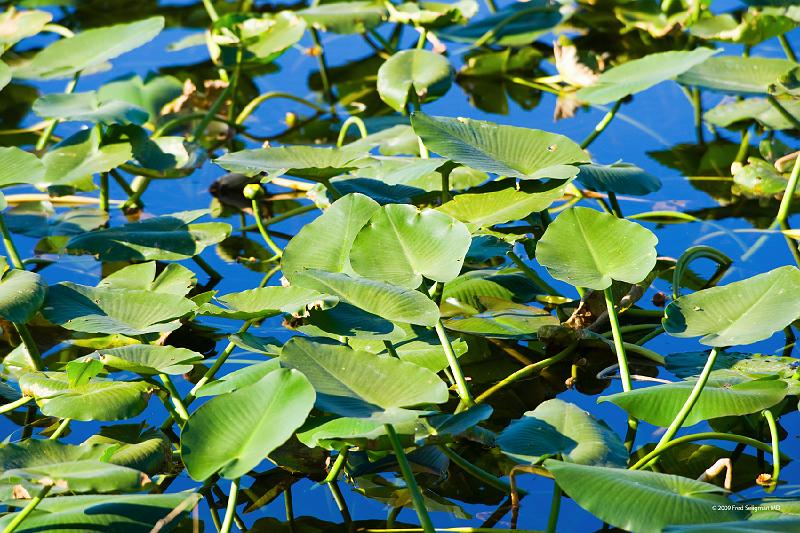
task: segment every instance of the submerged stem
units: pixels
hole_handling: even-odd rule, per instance
[[[413,504],[423,530],[426,533],[435,533],[435,529],[427,511],[422,493],[414,478],[413,473],[398,436],[394,428],[391,424],[385,424],[385,428],[392,446],[402,474],[410,493]]]

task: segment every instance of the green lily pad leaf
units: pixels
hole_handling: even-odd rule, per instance
[[[709,523],[743,519],[746,513],[730,509],[731,501],[721,494],[721,488],[711,484],[673,475],[644,471],[584,465],[547,459],[545,466],[555,477],[556,482],[577,504],[605,522],[624,530],[635,531],[661,531],[666,525]]]
[[[568,179],[577,175],[578,169],[572,164],[588,162],[588,155],[576,144],[565,136],[532,129],[500,125],[489,122],[462,118],[432,117],[416,111],[412,116],[412,126],[427,148],[443,157],[477,170],[520,179],[540,179],[545,178]]]
[[[346,336],[350,341],[359,340],[387,340],[394,341],[403,338],[405,334],[401,326],[373,313],[368,312],[346,302],[340,302],[333,307],[328,309],[310,308],[306,316],[297,321],[296,329],[306,335],[328,337],[336,340]]]
[[[717,52],[707,48],[699,48],[691,51],[670,51],[651,54],[639,59],[630,61],[602,73],[593,85],[579,89],[575,95],[579,100],[590,104],[601,105],[616,101],[627,96],[643,91],[659,83],[676,77],[703,62]]]
[[[265,14],[260,17],[248,18],[237,27],[242,42],[248,51],[263,62],[268,62],[272,61],[302,38],[306,30],[306,21],[291,11],[281,11],[274,14]]]
[[[110,452],[104,455],[105,459],[110,463],[135,469],[153,475],[163,472],[167,469],[172,456],[172,443],[166,435],[157,429],[152,429],[143,430],[143,424],[119,424],[112,426],[101,427],[100,433],[90,437],[82,444],[87,445],[97,444],[111,446]]]
[[[0,445],[0,462],[4,469],[20,469],[42,467],[49,465],[66,464],[77,461],[86,460],[101,460],[107,452],[107,447],[87,445],[77,446],[49,440],[27,439],[16,443],[11,442]]]
[[[105,365],[120,370],[134,372],[143,375],[167,374],[174,375],[186,374],[192,370],[194,364],[203,360],[203,356],[196,352],[183,348],[164,346],[138,344],[104,350],[96,352],[99,359]]]
[[[382,205],[397,203],[413,203],[413,199],[422,196],[426,191],[420,188],[408,186],[400,184],[394,185],[390,185],[376,179],[368,178],[356,178],[348,176],[342,176],[331,179],[331,181],[339,192],[340,194],[345,195],[351,193],[361,193],[371,198]]]
[[[560,324],[559,319],[539,308],[512,303],[483,296],[480,301],[488,308],[483,312],[471,316],[451,318],[445,321],[444,325],[449,329],[454,331],[492,338],[509,339],[535,339],[540,328],[544,326],[551,326]]]
[[[709,419],[727,416],[737,416],[757,412],[775,405],[787,395],[787,384],[783,381],[775,379],[765,379],[755,380],[741,376],[728,374],[719,376],[713,372],[698,400],[687,417],[683,425],[687,427]],[[695,383],[695,379],[649,387],[600,397],[597,402],[611,402],[628,412],[631,416],[657,426],[666,427],[671,423],[687,399]]]
[[[91,183],[92,175],[113,169],[131,159],[132,153],[130,144],[126,143],[109,144],[101,146],[100,131],[94,128],[83,130],[59,143],[42,157],[42,161],[45,166],[45,174],[42,182],[48,185],[65,185],[87,190],[92,189],[92,185],[86,185],[85,181]]]
[[[196,396],[199,397],[216,396],[238,390],[258,382],[262,378],[271,372],[280,368],[280,362],[277,358],[263,362],[249,365],[245,367],[227,374],[216,380],[205,384],[197,391]]]
[[[397,111],[403,111],[408,103],[409,91],[414,91],[416,97],[420,103],[434,100],[444,95],[449,89],[452,83],[453,73],[449,60],[441,55],[427,50],[417,49],[398,51],[384,63],[378,71],[377,87],[381,98],[385,103]]]
[[[26,373],[19,379],[20,387],[24,394],[34,397],[45,415],[84,421],[97,420],[106,421],[128,419],[141,413],[146,407],[153,387],[143,381],[129,382],[100,380],[96,379],[80,386],[70,387],[66,373]]]
[[[419,413],[415,411],[396,408],[392,408],[382,411],[374,412],[368,417],[332,417],[326,416],[309,418],[306,424],[297,433],[298,440],[309,448],[320,447],[328,449],[340,449],[343,444],[366,445],[368,441],[374,441],[386,434],[386,424],[392,424],[398,434],[403,435],[414,435]]]
[[[171,214],[152,218],[117,227],[88,232],[71,238],[66,246],[68,252],[74,254],[88,254],[97,255],[101,261],[118,261],[137,260],[141,261],[160,260],[170,261],[187,259],[199,254],[208,246],[216,244],[228,237],[231,231],[231,225],[222,222],[192,223],[206,212],[199,210]]]
[[[384,409],[409,407],[431,403],[445,403],[448,398],[447,386],[434,372],[387,355],[382,356],[352,349],[346,346],[331,344],[323,344],[295,336],[287,342],[280,357],[282,364],[303,372],[317,391],[317,402],[320,408],[350,417],[352,403],[373,407],[369,411]]]
[[[737,94],[765,94],[771,84],[775,83],[777,78],[797,65],[791,61],[781,59],[757,57],[722,56],[711,58],[679,76],[678,81],[685,85],[695,86],[721,92]]]
[[[134,490],[138,490],[150,480],[146,475],[134,469],[96,460],[79,460],[64,464],[56,464],[25,468],[7,469],[0,476],[0,482],[17,484],[22,483],[31,483],[35,485],[46,486],[52,485],[73,492],[104,492]]]
[[[209,303],[200,307],[199,314],[235,319],[245,320],[275,316],[286,313],[291,314],[298,313],[307,307],[331,299],[313,290],[292,286],[287,287],[279,286],[257,288],[227,295],[217,298],[226,307],[222,308]],[[325,302],[326,305],[335,304],[335,300],[331,302]]]
[[[579,286],[602,290],[610,286],[613,280],[634,283],[642,281],[652,270],[656,262],[656,245],[658,240],[654,234],[638,224],[587,208],[576,207],[561,213],[545,232],[536,249],[536,258],[554,278]]]
[[[723,13],[718,15],[704,17],[690,25],[690,33],[706,40],[713,40],[739,43],[754,46],[766,40],[776,37],[797,27],[798,23],[791,18],[777,13],[753,12],[748,10],[743,13],[741,21],[737,21],[735,17],[729,13]]]
[[[35,184],[41,182],[45,173],[45,168],[43,163],[33,154],[20,149],[16,147],[0,147],[0,187],[16,184]]]
[[[445,284],[443,289],[442,298],[443,306],[448,303],[465,304],[476,309],[483,309],[484,305],[480,299],[487,297],[497,300],[521,303],[531,301],[538,292],[537,287],[528,276],[516,269],[504,269],[500,270],[472,270]]]
[[[149,531],[166,516],[181,506],[185,506],[185,510],[177,514],[176,518],[165,525],[161,531],[171,531],[194,506],[200,496],[185,492],[169,494],[84,495],[76,496],[65,496],[44,499],[37,507],[36,512],[29,516],[14,530],[18,533],[33,533],[45,531],[63,531],[66,524],[80,524],[81,528],[96,531],[117,531],[122,532]],[[17,513],[11,513],[0,518],[0,526],[5,527],[12,519],[16,518]],[[24,507],[29,500],[21,500],[14,503],[18,507]]]
[[[164,28],[164,18],[159,16],[124,24],[120,24],[86,30],[73,37],[61,39],[51,44],[39,52],[28,62],[14,69],[14,78],[43,80],[69,77],[78,72],[93,70],[119,55],[139,47],[153,39]]]
[[[352,277],[342,273],[333,273],[315,269],[295,273],[297,285],[335,296],[364,310],[390,321],[429,326],[434,326],[439,318],[439,310],[435,303],[420,292],[378,281],[357,277]]]
[[[105,277],[97,286],[101,288],[136,290],[148,291],[179,295],[186,295],[196,284],[195,274],[187,268],[178,264],[168,264],[160,273],[156,274],[156,261],[149,262],[131,265],[121,269]]]
[[[183,83],[173,76],[148,74],[144,79],[137,75],[128,76],[111,81],[101,86],[97,91],[98,98],[102,101],[121,101],[126,102],[137,108],[143,109],[148,113],[148,122],[156,122],[164,106],[182,94]]]
[[[22,270],[10,270],[5,274],[0,282],[0,317],[18,324],[25,324],[32,318],[43,304],[48,287],[42,277],[35,273]]]
[[[503,452],[519,461],[533,463],[539,461],[542,456],[562,456],[563,460],[579,464],[625,468],[628,461],[628,453],[620,439],[608,426],[574,404],[557,399],[551,399],[542,403],[533,411],[526,412],[523,417],[513,421],[498,437],[497,444]]]
[[[441,36],[450,41],[471,43],[483,38],[488,32],[492,32],[492,38],[488,43],[504,46],[526,46],[551,30],[566,18],[566,13],[561,13],[561,4],[540,0],[534,0],[523,3],[512,3],[494,13],[463,26],[457,26],[436,32]]]
[[[67,329],[89,333],[119,333],[125,335],[143,335],[149,333],[159,333],[171,331],[180,326],[178,319],[195,310],[196,306],[193,302],[179,295],[140,290],[125,290],[90,287],[67,282],[50,287],[42,311],[44,318]]]
[[[354,271],[362,276],[413,289],[419,287],[424,277],[435,281],[444,282],[454,279],[460,272],[471,241],[470,232],[463,223],[444,213],[429,209],[421,211],[411,205],[389,204],[376,211],[354,239],[350,255],[350,262]]]
[[[108,219],[108,214],[99,209],[85,208],[78,208],[58,213],[53,213],[30,204],[23,204],[10,210],[4,214],[7,225],[12,232],[31,237],[42,238],[56,236],[71,236],[98,228],[106,223]]]
[[[721,127],[727,127],[753,120],[766,127],[773,130],[785,130],[794,128],[794,124],[785,117],[772,105],[764,98],[748,98],[739,101],[723,102],[704,113],[703,118],[708,123]],[[800,101],[791,98],[777,97],[780,104],[791,115],[800,121]]]
[[[416,326],[406,326],[403,330],[403,335],[391,340],[395,352],[400,359],[428,369],[434,372],[438,372],[449,366],[448,362],[437,335],[429,329]],[[383,341],[378,339],[348,338],[348,345],[355,349],[376,354],[389,354]],[[468,344],[459,338],[450,340],[455,356],[459,357],[468,352]]]
[[[318,181],[323,181],[361,167],[368,166],[374,162],[365,151],[359,149],[304,146],[282,146],[230,152],[213,161],[227,170],[251,176],[266,172],[269,176],[277,176],[285,174]]]
[[[351,1],[349,2],[337,2],[318,4],[296,12],[309,24],[324,31],[342,34],[361,34],[380,25],[383,21],[387,14],[385,9],[381,4],[370,1]]]
[[[777,171],[773,165],[761,159],[753,157],[749,157],[746,165],[736,170],[733,176],[733,182],[732,193],[742,196],[761,198],[771,198],[784,192],[788,184],[788,176],[785,177]]]
[[[719,347],[751,344],[770,337],[774,333],[781,330],[800,316],[800,270],[792,266],[785,266],[744,280],[703,290],[681,297],[666,307],[663,323],[666,332],[677,337],[700,337],[699,342],[706,345]]]
[[[71,361],[65,365],[65,371],[68,378],[69,387],[74,387],[88,383],[94,377],[101,373],[104,369],[103,363],[90,357],[86,356]]]
[[[23,39],[37,34],[52,20],[52,14],[44,11],[34,10],[28,10],[22,11],[10,9],[0,14],[0,43],[7,49]]]
[[[246,332],[232,335],[228,338],[239,348],[254,353],[258,353],[270,356],[275,356],[279,355],[282,348],[282,342],[275,338],[270,336],[259,336]]]
[[[141,124],[147,121],[148,115],[146,111],[127,102],[116,100],[105,100],[100,98],[97,92],[89,92],[65,94],[59,93],[45,95],[39,98],[33,105],[33,111],[40,116],[45,118],[72,121],[98,122],[104,124],[130,124]]]
[[[294,282],[296,274],[305,269],[316,269],[335,272],[355,273],[350,266],[350,250],[358,233],[380,207],[378,203],[364,195],[355,193],[344,196],[333,203],[318,218],[302,227],[286,246],[281,262],[283,274],[290,282]]]
[[[204,480],[216,473],[225,478],[237,479],[258,465],[268,454],[288,440],[297,428],[301,426],[314,405],[315,393],[309,381],[298,371],[286,369],[279,369],[269,373],[254,384],[211,399],[191,415],[181,434],[181,456],[189,474],[195,480]]]
[[[611,165],[599,165],[595,164],[581,165],[577,179],[590,189],[595,191],[640,196],[644,196],[650,193],[658,191],[661,187],[661,181],[637,166],[625,163],[616,163]]]
[[[405,2],[401,4],[388,6],[392,8],[389,21],[422,26],[427,28],[448,26],[456,24],[464,24],[479,11],[478,3],[473,0],[461,0],[454,3],[434,2]]]
[[[545,210],[554,202],[562,197],[568,182],[555,180],[544,182],[522,182],[518,188],[512,183],[496,182],[503,188],[495,188],[475,193],[466,193],[457,195],[451,200],[436,209],[468,224],[472,228],[484,228],[517,220],[523,219],[532,213]]]
[[[712,370],[729,371],[754,379],[764,378],[777,375],[781,379],[786,381],[789,387],[788,394],[793,395],[800,392],[800,381],[794,378],[798,365],[797,358],[789,357],[735,352],[719,351]],[[683,379],[698,375],[704,366],[709,352],[685,352],[668,355],[665,361],[667,370],[676,376]],[[722,375],[722,371],[717,374]]]
[[[356,170],[358,176],[376,179],[390,185],[396,186],[401,185],[429,192],[441,192],[441,174],[435,170],[447,164],[447,160],[442,158],[434,158],[424,159],[413,157],[382,157],[376,159],[378,164]],[[449,180],[450,190],[461,190],[475,186],[487,180],[488,176],[484,173],[463,166],[459,166],[451,170]],[[414,135],[415,142],[419,143],[415,134]]]
[[[481,422],[490,418],[493,409],[488,403],[482,403],[461,412],[453,414],[443,413],[434,414],[423,418],[424,422],[428,424],[430,433],[437,436],[447,436],[445,435],[457,436],[468,432],[475,427]]]

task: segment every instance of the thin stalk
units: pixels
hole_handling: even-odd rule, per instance
[[[558,296],[560,295],[557,290],[551,286],[533,269],[522,260],[517,254],[510,250],[507,255],[521,271],[524,275],[533,281],[535,285],[543,290],[549,295]]]
[[[158,375],[163,384],[164,388],[168,393],[171,401],[175,408],[176,412],[180,418],[180,422],[184,423],[190,418],[187,410],[181,399],[180,395],[169,375],[162,373]]]
[[[510,493],[511,487],[508,483],[478,467],[462,457],[445,444],[437,445],[440,450],[446,456],[468,474],[487,485],[495,488],[504,493]],[[525,494],[524,490],[518,492]]]
[[[573,343],[562,351],[551,357],[525,367],[511,374],[499,382],[482,393],[475,399],[475,403],[481,403],[497,391],[502,389],[522,378],[542,370],[565,359],[577,349],[578,343]]]
[[[20,512],[16,513],[12,519],[4,529],[2,533],[11,533],[17,529],[23,522],[35,509],[41,501],[45,498],[52,488],[52,485],[45,485],[35,497],[31,499],[28,503]]]
[[[797,57],[788,40],[785,34],[778,35],[779,42],[787,58],[788,59],[793,62],[798,62]]]
[[[549,533],[556,533],[557,524],[558,520],[562,496],[562,492],[558,483],[555,483],[552,497],[549,517],[546,532]]]
[[[222,275],[220,274],[208,263],[199,255],[192,256],[192,259],[212,280],[218,280],[222,279]]]
[[[450,200],[450,183],[449,178],[453,168],[447,168],[440,171],[441,179],[441,204],[444,204]]]
[[[659,326],[655,329],[650,333],[649,333],[640,339],[636,342],[637,345],[642,346],[654,338],[661,334],[665,332],[663,326]]]
[[[0,406],[0,414],[4,414],[24,405],[34,398],[27,396],[23,396],[15,401]]]
[[[346,523],[350,523],[352,519],[347,506],[346,502],[340,489],[338,483],[334,482],[332,483],[328,483],[327,485],[337,507],[343,519]]]
[[[743,436],[728,433],[712,432],[705,432],[682,436],[670,441],[661,447],[657,447],[640,459],[628,469],[635,470],[643,468],[660,455],[672,448],[682,444],[705,440],[717,440],[735,442],[744,445],[748,445],[759,450],[769,453],[773,453],[773,448],[769,445],[758,440]]]
[[[413,504],[417,513],[422,529],[425,533],[435,533],[435,529],[427,511],[422,493],[419,488],[413,475],[413,473],[398,436],[394,428],[391,424],[385,424],[385,428],[391,443],[403,477],[409,490]]]
[[[326,113],[328,110],[310,101],[289,93],[275,91],[271,91],[258,96],[249,102],[238,115],[235,120],[235,124],[240,125],[254,112],[256,108],[269,99],[278,98],[288,99],[302,104],[315,110],[321,113]]]
[[[493,0],[484,0],[484,2],[487,8],[490,13],[494,13],[497,11],[497,7],[495,1]]]
[[[644,331],[649,331],[654,328],[658,328],[663,327],[659,324],[632,324],[634,325],[621,326],[618,331],[622,334],[630,333],[634,333]],[[608,338],[613,336],[613,331],[602,333],[601,337]]]
[[[315,204],[307,204],[293,209],[265,220],[261,221],[263,226],[265,227],[282,222],[290,218],[313,210],[317,208]],[[240,231],[246,232],[259,229],[257,225],[249,225],[247,226],[241,226]]]
[[[615,193],[611,191],[607,191],[607,195],[612,212],[617,218],[625,218]]]
[[[660,440],[655,449],[660,449],[671,440],[683,424],[700,396],[704,387],[708,380],[712,369],[718,354],[718,350],[715,346],[711,351],[704,367],[690,394],[682,407]]]
[[[800,174],[800,155],[798,155],[793,166],[786,189],[782,198],[781,201],[778,213],[772,226],[778,226],[785,223],[788,217]]]
[[[734,163],[740,163],[744,161],[747,156],[750,147],[749,143],[750,139],[750,134],[749,129],[745,129],[741,134],[741,138],[739,148],[735,157]]]
[[[108,172],[115,181],[123,190],[129,197],[133,195],[134,191],[123,177],[119,173],[116,169],[113,169]],[[143,207],[140,203],[137,207]]]
[[[773,413],[769,410],[764,410],[762,414],[766,420],[770,431],[772,451],[773,469],[770,488],[768,488],[768,492],[772,492],[778,484],[781,467],[781,461],[779,447],[780,436],[777,427]]]
[[[356,126],[362,139],[368,136],[367,130],[364,121],[360,117],[354,116],[350,116],[345,120],[340,129],[337,141],[337,147],[341,147],[344,143],[348,129],[353,125]]]
[[[618,362],[623,391],[627,392],[632,389],[632,385],[624,345],[612,292],[612,288],[609,287],[604,290],[605,301],[607,309]]]
[[[71,422],[71,418],[63,418],[57,428],[49,438],[49,440],[57,440],[66,430]]]
[[[50,120],[37,141],[35,148],[38,151],[44,150],[52,135],[56,127],[60,121],[57,119]],[[72,79],[65,88],[64,94],[71,94],[75,90],[81,72],[76,72]]]
[[[100,182],[100,207],[105,213],[109,213],[109,182],[108,173],[101,173]]]
[[[253,213],[259,232],[266,243],[275,255],[276,258],[280,258],[283,253],[282,249],[273,241],[268,232],[261,219],[259,207],[257,199],[252,199],[251,204]]]
[[[202,137],[213,118],[217,114],[232,90],[232,85],[230,82],[219,95],[201,120],[188,140],[191,142],[198,140]],[[241,52],[241,48],[240,47],[237,57],[237,61]]]
[[[606,129],[617,113],[622,104],[622,100],[621,99],[614,103],[612,107],[597,124],[592,132],[581,142],[580,147],[584,149],[588,148],[601,133]]]
[[[445,330],[441,320],[438,320],[435,329],[441,345],[445,353],[451,371],[456,383],[456,389],[462,403],[467,406],[471,406],[475,403],[471,395],[459,363]]]
[[[386,347],[388,353],[393,357],[399,359],[399,355],[391,342],[392,341],[386,340],[383,341],[385,347]]]
[[[230,533],[233,522],[239,486],[239,480],[238,478],[231,481],[231,486],[228,498],[225,516],[222,525],[220,529],[220,533]]]
[[[292,499],[291,485],[282,491],[284,495],[285,511],[286,519],[291,525],[294,520],[293,500]]]
[[[220,18],[213,4],[212,0],[202,0],[203,5],[209,17],[212,22],[215,22]]]
[[[22,323],[14,323],[14,326],[20,336],[22,342],[29,356],[29,362],[35,370],[43,370],[45,366],[38,348],[26,324]]]
[[[417,28],[417,29],[419,33],[420,34],[416,45],[416,49],[424,49],[427,37],[427,31],[425,28],[419,27],[421,28]]]
[[[701,91],[697,87],[691,89],[691,98],[694,114],[694,123],[698,144],[703,145],[705,144],[703,128],[703,118],[702,95]]]
[[[345,449],[340,451],[329,472],[323,482],[328,483],[336,482],[341,471],[347,461],[348,451],[349,450]]]
[[[17,269],[24,270],[24,266],[12,239],[11,235],[5,222],[4,216],[0,213],[0,232],[2,235],[3,242],[6,252],[10,259],[13,267]]]
[[[219,514],[216,508],[216,504],[214,501],[210,490],[207,490],[202,492],[202,493],[208,504],[210,514],[211,514],[212,521],[218,533],[222,527],[220,519]]]
[[[800,121],[795,116],[785,109],[777,99],[771,94],[767,94],[766,97],[769,102],[783,117],[792,124],[795,129],[800,129]]]
[[[141,197],[148,187],[152,179],[151,177],[137,176],[133,181],[131,188],[133,193],[129,197],[120,207],[123,212],[135,206],[140,206],[142,205],[140,201]]]
[[[330,107],[330,112],[334,112],[334,100],[329,77],[327,64],[324,49],[319,38],[319,34],[315,27],[309,28],[311,37],[315,47],[319,49],[319,54],[317,55],[320,74],[320,78],[322,82],[325,98]]]

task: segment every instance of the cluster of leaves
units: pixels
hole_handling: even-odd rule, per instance
[[[186,71],[120,78],[79,93],[75,86],[122,54],[154,40],[166,23],[161,15],[110,25],[88,23],[76,34],[46,11],[10,9],[0,15],[0,89],[11,98],[46,80],[72,79],[64,93],[36,94],[23,106],[45,122],[0,131],[0,188],[23,185],[38,192],[0,196],[0,227],[7,256],[0,281],[0,315],[6,333],[0,413],[22,428],[0,445],[0,495],[9,509],[0,519],[4,532],[84,530],[164,531],[191,526],[187,513],[201,505],[221,533],[245,527],[236,509],[259,510],[304,478],[327,484],[349,530],[390,528],[399,509],[413,508],[424,533],[435,531],[429,512],[442,511],[469,518],[456,501],[501,505],[484,526],[491,529],[509,511],[515,529],[521,496],[514,476],[527,471],[555,480],[548,530],[555,531],[563,494],[606,524],[632,531],[788,531],[800,527],[800,502],[793,496],[770,497],[781,481],[781,416],[794,410],[800,388],[790,341],[782,357],[734,351],[785,330],[789,340],[800,313],[800,269],[790,265],[718,286],[733,261],[711,246],[690,247],[677,260],[657,256],[658,239],[645,223],[695,221],[698,214],[653,211],[625,218],[619,199],[659,191],[660,179],[629,163],[599,164],[587,150],[627,100],[656,85],[674,79],[696,105],[698,144],[653,156],[692,177],[720,173],[726,180],[725,203],[756,202],[800,259],[788,219],[800,174],[800,152],[790,145],[800,129],[800,70],[785,34],[800,25],[798,8],[773,1],[715,16],[706,2],[516,2],[482,15],[474,2],[326,2],[272,12],[206,0],[170,14],[185,27],[205,16],[204,29],[169,45],[174,50],[206,45],[210,62]],[[421,107],[449,92],[454,80],[471,93],[476,108],[507,113],[506,93],[525,110],[537,104],[542,91],[558,95],[558,116],[571,116],[582,106],[614,105],[582,143],[547,131],[425,114]],[[142,194],[191,175],[206,164],[230,171],[214,184],[212,208],[146,216]],[[309,36],[320,64],[314,102],[284,91],[259,94],[252,80],[277,69],[275,60]],[[315,112],[309,116],[291,115],[276,147],[251,132],[250,118],[261,103],[284,97]],[[618,378],[623,391],[597,398],[616,406],[629,418],[626,436],[557,394],[569,388],[596,396]],[[213,246],[220,258],[264,274],[260,286],[223,295],[213,288],[221,277],[200,255]],[[361,36],[376,53],[358,64],[329,68],[319,33]],[[39,272],[68,255],[94,256],[104,274],[95,286],[48,278]],[[393,508],[386,522],[354,520],[344,502],[339,482]],[[789,59],[726,55],[714,48],[721,41],[751,46],[778,38]],[[662,355],[644,345],[660,334],[696,339],[709,350]],[[288,530],[334,531],[343,526],[288,515]],[[645,307],[643,295],[671,282],[672,298],[664,310]],[[271,225],[318,210],[292,236],[273,230]],[[667,429],[658,444],[636,439],[639,422]],[[570,28],[582,30],[573,42],[562,35],[551,52],[538,39]],[[736,95],[703,113],[701,91]],[[689,269],[697,259],[712,260],[719,267],[706,280]],[[444,42],[469,46],[458,74]],[[229,223],[201,218],[254,217],[237,237]],[[13,234],[37,238],[31,257],[18,251]],[[191,341],[212,326],[221,351]],[[111,422],[78,443],[74,435],[88,422]],[[235,371],[225,364],[237,349],[255,357]],[[738,493],[759,485],[764,488],[745,512]],[[401,49],[404,26],[420,33],[416,48]],[[279,531],[284,526],[269,518],[256,521],[251,530]],[[713,431],[677,436],[678,430],[707,421]],[[193,480],[189,491],[167,491],[184,472]],[[204,286],[183,262],[191,260],[211,279]],[[266,324],[281,324],[279,339],[257,331]],[[111,180],[128,195],[125,201],[110,200]],[[703,140],[703,123],[719,128],[714,142]],[[115,204],[130,218],[122,225],[110,215]],[[671,379],[644,385],[663,366]],[[721,130],[743,133],[739,144],[724,140]],[[377,31],[388,22],[396,28],[388,38]],[[94,207],[64,210],[51,207],[78,203]],[[738,444],[736,451],[697,441]],[[558,74],[542,75],[549,59]],[[347,137],[354,124],[362,137]]]

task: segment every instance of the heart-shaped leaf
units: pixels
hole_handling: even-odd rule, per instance
[[[594,83],[577,91],[576,96],[579,100],[595,105],[606,104],[645,90],[659,83],[678,76],[695,66],[702,63],[712,56],[717,51],[707,48],[700,48],[690,51],[670,51],[651,54],[639,59],[632,60],[602,73]]]
[[[345,34],[364,33],[368,30],[380,25],[386,15],[386,11],[382,4],[367,0],[368,1],[351,1],[317,4],[302,10],[297,13],[309,24],[324,31]]]
[[[783,381],[775,379],[752,380],[743,376],[725,375],[719,377],[713,373],[682,426],[690,426],[706,420],[727,416],[737,416],[753,413],[771,407],[781,401],[787,395],[787,384]],[[637,389],[630,391],[599,397],[598,402],[611,402],[628,412],[631,416],[657,426],[666,427],[671,424],[678,412],[682,408],[695,384],[695,380],[689,380]]]
[[[74,135],[62,141],[44,155],[42,160],[45,166],[46,172],[42,182],[49,185],[61,185],[72,186],[86,190],[92,190],[91,178],[95,174],[108,171],[130,160],[132,156],[131,146],[127,143],[120,143],[100,145],[100,131],[93,128],[80,131]]]
[[[695,66],[677,78],[680,83],[733,94],[765,94],[769,86],[777,81],[778,77],[787,72],[797,65],[793,61],[781,59],[758,57],[722,56],[708,59],[704,62]]]
[[[709,523],[730,520],[737,520],[744,517],[744,513],[733,509],[730,500],[720,494],[721,488],[711,484],[673,475],[643,471],[584,465],[547,459],[545,466],[555,477],[556,482],[576,503],[605,522],[627,531],[660,531],[667,525]]]
[[[303,146],[281,146],[234,152],[230,152],[215,160],[217,164],[230,171],[252,176],[263,173],[273,176],[286,174],[309,179],[323,181],[355,169],[370,165],[374,162],[365,151],[358,149]]]
[[[248,386],[257,382],[269,373],[280,368],[280,362],[277,358],[267,361],[249,365],[225,375],[218,379],[205,384],[196,393],[196,397],[212,396],[216,396],[234,391]]]
[[[635,283],[643,280],[655,266],[657,238],[653,233],[638,224],[587,208],[576,207],[563,212],[547,229],[536,247],[536,258],[554,278],[579,286],[599,290],[609,287],[613,280]]]
[[[581,165],[577,179],[590,189],[596,191],[630,195],[643,196],[661,189],[661,181],[637,166],[625,163],[616,163],[611,165],[599,165],[595,164]]]
[[[666,307],[663,325],[668,334],[678,337],[700,337],[699,342],[706,345],[723,347],[749,344],[768,338],[790,324],[800,316],[800,270],[792,266],[785,266],[744,280],[717,287],[706,289],[679,298]]]
[[[0,150],[0,187],[16,184],[35,184],[41,182],[44,176],[45,170],[44,164],[33,154],[16,147],[2,147]]]
[[[204,359],[202,355],[187,349],[170,346],[146,345],[139,344],[116,348],[100,350],[96,353],[104,365],[120,370],[133,372],[143,375],[167,374],[176,375],[189,373],[195,364]]]
[[[448,319],[443,323],[447,328],[454,331],[492,338],[523,339],[527,340],[537,338],[537,331],[544,326],[551,326],[560,324],[558,318],[539,308],[483,297],[480,302],[488,307],[484,312],[473,315]]]
[[[355,238],[350,253],[350,262],[354,271],[362,276],[413,289],[419,287],[424,277],[434,281],[445,282],[454,279],[460,272],[471,241],[470,233],[464,224],[444,213],[429,209],[421,211],[410,205],[389,204],[376,211]]]
[[[412,126],[427,148],[443,157],[481,171],[508,177],[524,179],[537,179],[548,178],[567,179],[576,176],[579,170],[572,164],[588,162],[588,156],[577,144],[564,136],[537,130],[503,125],[463,118],[432,117],[418,112],[412,115]]]
[[[148,114],[148,121],[155,122],[158,118],[162,109],[165,105],[182,94],[182,82],[175,77],[167,75],[154,75],[150,74],[143,79],[137,75],[128,76],[111,81],[101,86],[97,91],[98,96],[101,101],[121,101],[126,102],[137,108],[144,109]]]
[[[587,465],[625,467],[628,461],[628,453],[618,436],[606,425],[575,405],[558,399],[551,399],[542,403],[533,411],[526,412],[523,417],[513,421],[498,437],[497,444],[503,452],[520,461],[533,463],[539,461],[542,456],[556,456],[560,454],[564,461]]]
[[[91,444],[111,445],[111,453],[106,453],[105,457],[108,462],[142,471],[150,475],[161,473],[168,469],[172,455],[172,444],[168,437],[158,429],[143,430],[143,424],[117,424],[115,425],[102,427],[99,434],[95,434],[84,441],[84,445]]]
[[[403,111],[408,103],[409,91],[414,91],[419,102],[431,101],[445,94],[451,86],[453,74],[449,61],[441,55],[430,51],[418,49],[398,51],[384,63],[378,71],[377,87],[381,98],[385,103],[397,111]]]
[[[247,320],[257,318],[265,318],[286,313],[294,314],[317,302],[321,302],[325,297],[316,291],[294,286],[285,287],[281,286],[271,286],[258,288],[219,297],[218,300],[226,307],[222,308],[209,303],[202,306],[199,310],[200,314],[234,319]],[[336,304],[335,300],[331,303]]]
[[[29,271],[15,269],[7,272],[0,282],[0,317],[12,322],[19,324],[27,323],[36,313],[43,304],[47,290],[46,282],[37,274]]]
[[[0,482],[16,484],[22,483],[62,488],[74,493],[87,492],[110,492],[115,491],[138,490],[150,479],[142,473],[134,469],[96,460],[80,460],[62,464],[55,464],[23,468],[7,469],[0,476]]]
[[[255,467],[271,452],[286,441],[305,420],[314,405],[315,393],[310,383],[301,373],[294,370],[280,369],[269,373],[254,384],[214,398],[192,413],[181,434],[181,456],[189,474],[195,480],[204,480],[216,473],[225,478],[237,479]]]
[[[147,121],[148,115],[146,111],[127,102],[116,100],[102,100],[95,91],[90,92],[66,94],[58,93],[45,95],[34,102],[33,111],[39,115],[45,118],[73,121],[82,121],[109,124],[117,123],[122,124],[141,124]]]
[[[457,26],[440,31],[442,36],[451,41],[472,43],[480,39],[485,39],[488,32],[491,37],[490,43],[505,46],[526,46],[559,24],[568,16],[566,12],[562,14],[561,5],[543,0],[533,0],[528,2],[515,2],[464,26]]]

